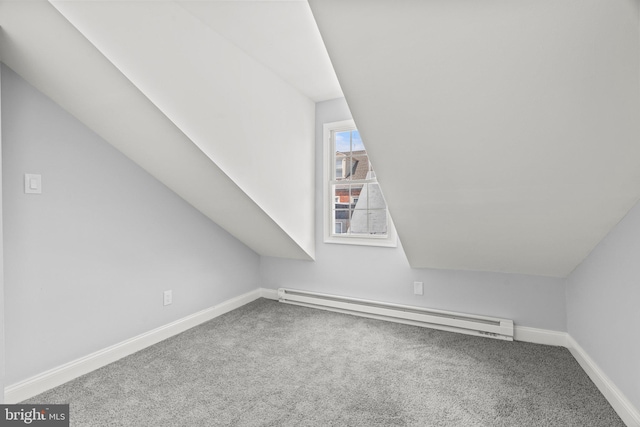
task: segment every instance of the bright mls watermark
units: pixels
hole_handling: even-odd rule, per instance
[[[31,426],[54,427],[69,427],[69,404],[50,404],[52,405],[40,404],[29,405],[21,404],[14,404],[12,405],[0,405],[0,427],[9,426]]]

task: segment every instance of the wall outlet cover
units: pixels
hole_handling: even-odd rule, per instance
[[[172,290],[166,290],[168,291],[164,291],[163,295],[164,301],[164,306],[172,304]]]

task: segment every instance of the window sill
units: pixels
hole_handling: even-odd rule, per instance
[[[325,235],[324,243],[333,244],[355,245],[358,246],[386,247],[394,248],[397,247],[397,239],[395,236],[383,238],[369,238],[347,237],[342,237],[334,236],[326,237]]]

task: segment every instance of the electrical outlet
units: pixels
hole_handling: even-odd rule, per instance
[[[166,290],[168,291],[164,291],[163,295],[164,297],[164,306],[172,304],[172,290]]]
[[[417,295],[423,295],[424,291],[423,284],[423,282],[414,282],[414,294]]]

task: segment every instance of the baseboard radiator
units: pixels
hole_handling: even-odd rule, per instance
[[[354,298],[323,294],[305,291],[280,288],[278,292],[279,301],[283,303],[292,304],[361,316],[436,329],[504,340],[513,341],[514,329],[512,320],[466,314],[418,307],[372,301]]]

